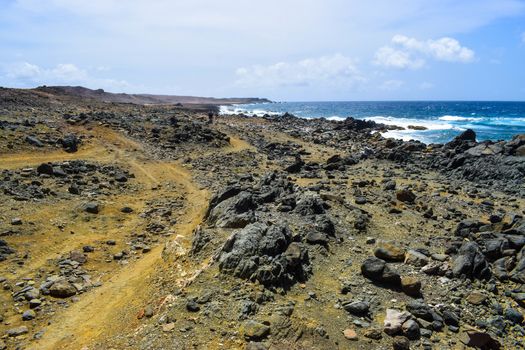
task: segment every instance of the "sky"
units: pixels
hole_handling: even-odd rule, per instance
[[[265,97],[278,101],[399,100],[525,100],[525,0],[267,0],[263,1],[229,0],[0,0],[0,86],[25,88],[43,85],[79,85],[114,92],[167,94],[225,97]]]

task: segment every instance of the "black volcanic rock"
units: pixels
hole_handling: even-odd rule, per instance
[[[359,131],[367,129],[374,129],[379,127],[380,125],[373,121],[367,120],[356,119],[351,117],[347,117],[342,123],[342,128],[347,129],[355,130]]]
[[[221,272],[228,273],[240,278],[259,281],[262,285],[274,285],[287,284],[304,278],[303,264],[307,263],[306,251],[298,244],[291,246],[291,231],[285,226],[269,226],[259,223],[254,223],[234,233],[224,244],[218,256],[219,268]]]
[[[488,279],[491,275],[491,271],[486,259],[481,250],[476,242],[467,242],[462,245],[456,258],[453,263],[452,270],[453,274],[457,277],[464,276],[468,278]]]
[[[367,278],[373,281],[377,282],[390,284],[396,286],[400,286],[400,276],[396,272],[392,270],[389,266],[384,260],[374,257],[369,257],[362,263],[361,268],[362,275]]]
[[[64,137],[64,138],[59,141],[66,152],[72,153],[77,152],[80,141],[76,135],[74,134],[69,134]]]
[[[8,255],[13,254],[15,251],[10,247],[8,245],[5,241],[0,239],[0,261],[2,261],[6,259]]]
[[[47,163],[41,163],[37,168],[38,175],[39,174],[53,175],[53,167],[51,164]]]
[[[468,141],[475,142],[476,140],[476,132],[471,129],[467,129],[459,135],[455,137],[453,141],[451,142],[458,141]]]
[[[44,147],[44,145],[42,141],[37,138],[33,136],[26,136],[25,141],[29,144],[38,147]]]

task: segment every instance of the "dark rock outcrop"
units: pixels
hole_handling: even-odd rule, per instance
[[[262,285],[287,285],[296,281],[300,281],[306,278],[309,264],[307,252],[300,243],[292,242],[291,233],[287,227],[278,225],[271,226],[261,223],[254,223],[234,233],[224,244],[218,256],[219,268],[221,272],[228,273],[240,278],[259,281]]]
[[[65,151],[71,153],[77,152],[80,141],[78,137],[74,134],[67,134],[65,137],[60,140],[60,142]]]
[[[208,218],[208,222],[211,224],[221,228],[241,228],[255,221],[255,215],[254,211],[257,207],[254,197],[251,193],[246,191],[238,194],[219,203],[211,209]]]
[[[461,247],[458,254],[453,263],[452,270],[454,276],[457,277],[463,276],[469,278],[488,279],[491,275],[491,271],[486,259],[477,243],[473,242],[466,242]]]

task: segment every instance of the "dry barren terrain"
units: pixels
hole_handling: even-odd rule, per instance
[[[0,289],[1,349],[379,349],[524,348],[525,265],[524,174],[525,137],[519,136],[510,141],[479,143],[467,132],[445,146],[383,139],[379,134],[386,126],[358,121],[303,120],[293,117],[208,116],[215,107],[107,103],[100,100],[47,91],[30,92],[4,89],[0,95]]]

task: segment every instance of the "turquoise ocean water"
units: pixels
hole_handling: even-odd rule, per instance
[[[435,101],[427,102],[423,101],[411,102],[381,102],[287,102],[225,106],[221,107],[221,114],[242,113],[261,116],[265,114],[278,115],[287,112],[303,118],[323,118],[339,120],[349,117],[361,119],[373,120],[379,123],[398,125],[407,128],[405,130],[387,132],[384,136],[407,140],[414,139],[429,143],[442,143],[450,141],[453,137],[468,128],[475,130],[479,141],[486,140],[509,140],[514,134],[525,133],[525,102],[441,102]],[[408,129],[407,125],[424,126],[427,130],[419,131]]]

